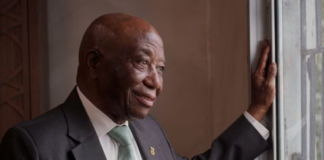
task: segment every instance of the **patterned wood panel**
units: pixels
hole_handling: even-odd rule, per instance
[[[1,139],[6,130],[16,124],[30,118],[30,109],[29,68],[28,38],[28,30],[27,0],[0,0],[0,139]]]

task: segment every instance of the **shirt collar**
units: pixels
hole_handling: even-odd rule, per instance
[[[91,101],[87,99],[83,93],[81,91],[77,85],[77,91],[83,105],[86,111],[95,130],[99,138],[100,137],[104,135],[105,135],[116,126],[122,126],[120,125],[118,125],[114,122],[105,114],[94,105]],[[126,121],[123,125],[129,126],[128,125],[128,121]]]

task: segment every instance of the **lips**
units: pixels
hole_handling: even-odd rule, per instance
[[[153,95],[146,93],[144,93],[133,91],[133,93],[136,99],[146,107],[148,108],[152,107],[155,101],[156,97]]]

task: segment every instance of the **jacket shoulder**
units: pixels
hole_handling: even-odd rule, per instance
[[[23,122],[15,126],[23,129],[34,139],[41,140],[45,140],[49,138],[50,137],[55,137],[58,135],[66,134],[67,132],[67,125],[65,117],[62,109],[63,105],[61,105],[57,107],[33,119],[28,121]]]
[[[36,127],[39,126],[39,127],[45,125],[43,124],[48,124],[45,126],[53,127],[48,125],[52,125],[53,123],[57,123],[65,119],[64,116],[64,114],[62,108],[63,105],[60,105],[43,114],[31,120],[26,121],[21,123],[16,126],[18,126],[25,129],[30,128]]]

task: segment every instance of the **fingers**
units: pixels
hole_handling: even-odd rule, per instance
[[[270,46],[268,41],[266,40],[264,40],[262,46],[262,51],[261,51],[262,53],[259,60],[258,64],[257,69],[258,70],[260,71],[265,69],[267,62],[268,57],[270,52]]]
[[[274,85],[274,81],[277,74],[277,67],[276,62],[275,64],[274,62],[270,64],[267,75],[266,84],[268,84],[270,86]]]

